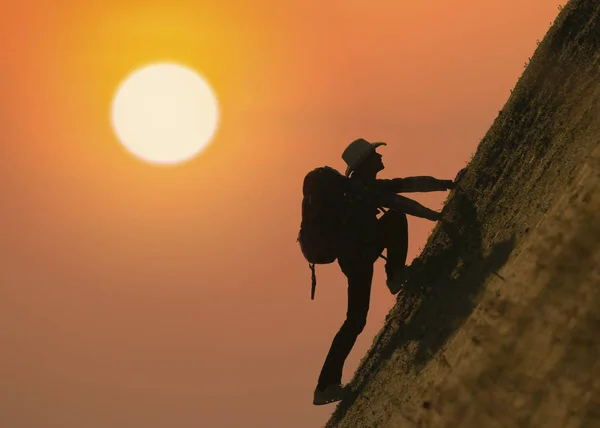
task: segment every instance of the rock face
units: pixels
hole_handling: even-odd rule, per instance
[[[413,262],[406,291],[402,294],[353,379],[350,398],[340,403],[326,426],[362,428],[387,427],[548,427],[600,427],[600,0],[572,0],[565,6],[535,53],[512,94],[480,144],[457,188],[450,194],[444,209],[448,221],[437,225],[420,257]]]

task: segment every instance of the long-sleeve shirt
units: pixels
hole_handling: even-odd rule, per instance
[[[452,183],[452,180],[442,180],[427,176],[416,176],[412,177],[387,179],[376,179],[374,183],[378,190],[385,192],[398,193],[421,192],[443,191],[448,189]]]
[[[371,182],[364,182],[354,177],[349,178],[347,195],[348,199],[348,210],[343,226],[344,234],[353,241],[368,239],[374,233],[377,226],[377,215],[381,207],[395,210],[410,215],[435,221],[439,218],[439,213],[423,206],[418,202],[403,196],[395,194],[405,192],[427,192],[449,190],[453,180],[441,180],[427,176],[387,179],[377,179]]]

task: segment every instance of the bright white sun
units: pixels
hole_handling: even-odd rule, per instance
[[[217,129],[219,121],[219,113],[217,99],[209,84],[198,74],[190,69],[177,64],[163,63],[150,65],[135,71],[124,80],[116,91],[112,105],[112,124],[117,137],[126,149],[135,156],[147,162],[166,165],[178,164],[191,159],[197,155],[210,143]]]

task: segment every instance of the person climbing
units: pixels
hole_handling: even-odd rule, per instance
[[[387,179],[377,179],[378,173],[384,169],[381,155],[376,149],[387,144],[382,142],[371,143],[360,137],[348,145],[341,157],[348,166],[343,180],[343,213],[340,218],[337,249],[333,257],[324,258],[306,257],[312,261],[313,277],[313,298],[316,281],[314,274],[314,263],[330,263],[336,258],[341,269],[348,281],[346,319],[334,338],[322,368],[314,394],[313,405],[322,405],[342,400],[344,395],[344,388],[341,383],[344,364],[358,337],[365,327],[369,308],[371,288],[375,262],[386,248],[385,267],[387,288],[394,295],[399,293],[406,279],[406,262],[408,247],[408,231],[407,214],[433,221],[439,220],[441,214],[397,193],[444,191],[454,188],[454,180],[442,180],[427,176]],[[305,248],[307,239],[301,227],[300,239],[305,256],[310,255]],[[309,205],[311,198],[310,194],[307,199]],[[309,180],[305,180],[305,190]],[[336,229],[328,226],[328,230]]]

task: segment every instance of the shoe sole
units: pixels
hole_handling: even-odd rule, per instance
[[[322,402],[317,402],[313,401],[313,405],[318,406],[325,405],[341,401],[343,400],[342,398],[338,398],[338,399],[327,400]]]
[[[396,295],[401,292],[404,288],[404,284],[403,284],[394,292],[388,285],[388,290],[389,290],[391,294]]]

